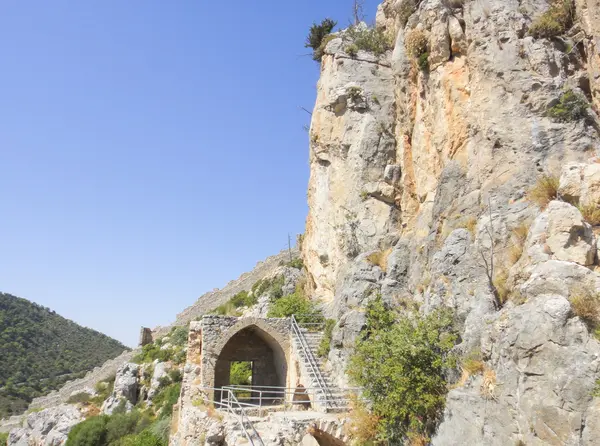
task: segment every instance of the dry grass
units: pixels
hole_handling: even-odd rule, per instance
[[[410,446],[428,446],[430,443],[430,438],[427,436],[421,433],[411,432],[409,432],[407,436],[408,436],[408,441],[407,445]]]
[[[600,207],[593,204],[588,205],[580,206],[578,208],[582,215],[585,221],[594,226],[600,226]]]
[[[528,200],[538,205],[541,209],[545,209],[549,202],[557,198],[559,185],[559,177],[554,175],[543,175],[537,179],[536,183],[530,190],[527,196]]]
[[[503,305],[510,297],[511,291],[508,285],[508,274],[507,270],[503,268],[499,268],[496,272],[493,279],[493,284],[500,302]]]
[[[577,287],[570,294],[569,300],[570,300],[573,313],[579,317],[589,325],[596,326],[600,321],[600,294],[591,292],[591,291],[582,287]]]
[[[393,249],[389,248],[383,251],[378,251],[371,254],[366,258],[371,264],[376,265],[380,267],[382,271],[387,272],[387,260],[392,250]]]
[[[512,231],[511,238],[512,243],[508,251],[508,259],[511,265],[513,265],[521,258],[526,240],[529,232],[529,223],[523,222]]]
[[[478,374],[482,374],[485,369],[485,365],[481,359],[481,353],[478,351],[473,351],[462,361],[461,368],[462,372],[461,377],[458,382],[450,388],[457,388],[462,387],[466,384],[470,377]]]
[[[475,238],[475,234],[477,225],[477,218],[472,216],[471,216],[461,222],[459,226],[461,228],[467,229],[471,234]]]
[[[491,399],[495,400],[496,398],[495,390],[497,383],[497,379],[495,371],[491,369],[486,368],[483,373],[483,381],[480,390],[481,394],[487,399]]]
[[[420,29],[413,29],[406,33],[405,40],[405,45],[406,51],[409,56],[413,58],[417,58],[421,55],[427,52],[429,43],[429,38],[428,34],[424,31]]]
[[[536,38],[552,38],[564,34],[572,26],[574,15],[573,0],[553,0],[550,8],[533,22],[528,33]]]
[[[352,397],[349,427],[350,436],[355,444],[371,444],[377,436],[380,422],[380,418],[370,413],[363,403],[359,401],[356,397]]]

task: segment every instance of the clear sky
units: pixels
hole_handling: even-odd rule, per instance
[[[302,46],[311,22],[330,16],[347,25],[351,12],[351,0],[253,1],[158,0],[48,1],[4,1],[0,13],[0,244],[0,290],[40,303],[81,324],[106,333],[131,346],[137,342],[139,327],[166,324],[207,290],[220,287],[287,245],[287,234],[302,233],[307,209],[308,137],[303,128],[310,116],[298,108],[312,109],[319,69]],[[374,20],[377,0],[366,1],[367,19]]]

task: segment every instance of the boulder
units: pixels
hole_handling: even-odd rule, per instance
[[[139,365],[132,363],[126,363],[117,370],[113,392],[102,405],[102,412],[106,414],[112,414],[121,404],[125,404],[125,410],[128,412],[132,410],[137,401],[138,385]]]
[[[148,399],[152,400],[159,390],[160,384],[161,379],[167,377],[169,372],[172,368],[170,364],[165,362],[160,362],[157,360],[154,364],[154,369],[153,374],[151,379],[150,388],[148,392]]]
[[[595,239],[591,226],[584,221],[580,211],[575,207],[567,203],[558,201],[551,201],[547,208],[548,220],[546,244],[550,250],[553,257],[558,260],[568,261],[577,263],[581,265],[588,266],[594,264],[596,252]]]
[[[74,406],[65,404],[29,414],[26,418],[21,428],[14,429],[10,431],[7,446],[59,446],[65,443],[69,432],[72,427],[82,421],[83,417],[80,411]]]
[[[596,162],[590,163],[568,163],[563,169],[561,173],[559,188],[558,192],[560,197],[565,200],[572,202],[578,202],[584,205],[596,205],[600,206],[600,163]]]

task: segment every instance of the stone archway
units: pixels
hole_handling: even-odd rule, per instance
[[[288,319],[240,318],[209,316],[205,316],[202,321],[202,381],[204,386],[218,389],[229,384],[230,367],[233,361],[250,361],[254,364],[252,386],[268,386],[289,387],[288,367],[290,351],[290,324]],[[219,401],[221,396],[219,390],[212,392],[214,401]],[[264,394],[264,399],[275,398],[273,394]]]

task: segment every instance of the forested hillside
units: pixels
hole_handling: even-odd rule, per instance
[[[0,293],[0,418],[23,412],[33,397],[39,396],[58,388],[66,381],[83,376],[89,370],[122,353],[127,348],[119,342],[101,333],[81,326],[64,318],[47,308],[9,294]]]

